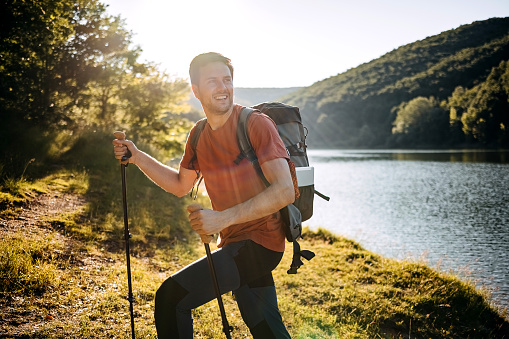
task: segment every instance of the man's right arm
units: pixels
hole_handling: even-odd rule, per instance
[[[129,159],[129,163],[133,163],[139,167],[141,171],[155,183],[165,190],[179,197],[186,195],[190,191],[194,184],[196,179],[196,171],[187,169],[180,166],[178,171],[161,163],[149,155],[137,149],[137,147],[130,140],[120,140],[116,139],[113,141],[115,157],[120,160],[127,152],[128,147],[132,155]]]

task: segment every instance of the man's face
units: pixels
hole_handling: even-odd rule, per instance
[[[198,84],[193,84],[192,86],[194,94],[200,101],[206,113],[217,114],[225,114],[229,112],[233,106],[233,86],[232,77],[228,66],[220,62],[212,62],[200,68],[200,75]]]

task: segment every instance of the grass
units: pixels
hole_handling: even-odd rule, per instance
[[[489,303],[485,293],[476,289],[469,283],[447,274],[439,273],[420,263],[390,260],[365,250],[355,242],[319,230],[308,234],[301,246],[315,252],[318,256],[304,265],[296,276],[285,274],[291,262],[291,247],[287,249],[283,261],[274,272],[281,313],[293,338],[502,338],[507,337],[509,324]],[[101,247],[102,241],[91,245],[88,237],[81,240],[78,232],[62,242],[54,229],[52,235],[43,240],[20,234],[2,242],[2,253],[14,253],[18,260],[24,260],[28,264],[18,264],[11,260],[11,267],[21,268],[17,276],[11,276],[13,284],[3,288],[2,308],[17,308],[17,315],[29,314],[31,318],[29,329],[13,337],[52,338],[78,337],[83,338],[130,338],[128,302],[124,298],[127,293],[125,258],[121,251],[113,252]],[[136,255],[131,258],[135,302],[136,337],[156,338],[153,322],[154,294],[158,287],[168,276],[205,253],[196,238],[191,241],[174,243],[160,248],[152,255]],[[223,338],[218,307],[215,301],[194,310],[196,338]],[[224,301],[230,323],[234,329],[234,337],[250,337],[231,295],[225,295]],[[23,303],[17,302],[15,296],[23,296]],[[9,271],[2,266],[2,274]]]
[[[0,244],[0,336],[7,338],[130,338],[130,322],[124,247],[119,164],[111,159],[93,158],[89,150],[69,146],[68,158],[59,166],[33,180],[22,178],[2,181],[0,192],[0,221],[4,224],[19,222],[20,213],[27,210],[35,200],[45,197],[74,202],[68,208],[43,215],[32,221],[36,227],[17,227],[14,232],[1,231]],[[419,262],[391,260],[365,250],[355,242],[320,229],[315,232],[307,231],[301,247],[314,251],[317,257],[301,267],[297,275],[286,275],[292,256],[290,244],[274,275],[282,317],[293,338],[509,338],[509,324],[506,310],[499,310],[490,304],[488,293],[453,275],[439,272]],[[136,335],[140,338],[156,338],[153,322],[154,296],[160,284],[173,273],[205,254],[203,247],[186,222],[185,206],[192,201],[188,199],[177,199],[157,188],[133,166],[127,168],[128,195],[132,253],[131,258],[136,326]],[[213,301],[193,311],[196,338],[224,338],[217,302]],[[230,293],[223,298],[234,338],[251,336]],[[88,147],[109,155],[109,136],[93,138]],[[93,159],[85,163],[80,159]]]
[[[17,179],[8,177],[3,180],[0,184],[0,217],[5,218],[14,218],[19,212],[21,207],[28,202],[34,193],[41,193],[44,191],[40,187],[29,182],[24,178]]]
[[[50,246],[50,241],[46,240],[42,242],[27,242],[25,237],[21,235],[11,235],[3,237],[0,241],[0,291],[26,295],[37,294],[45,291],[48,285],[55,283],[56,267],[50,262],[45,257]]]
[[[298,329],[295,337],[310,338],[471,338],[493,338],[509,336],[509,323],[490,306],[487,293],[475,289],[472,283],[463,281],[452,275],[438,272],[421,263],[387,259],[365,250],[356,243],[341,237],[334,236],[322,230],[310,234],[305,244],[318,253],[317,258],[305,264],[306,279],[294,280],[291,276],[287,276],[278,268],[276,280],[280,282],[284,291],[293,291],[292,295],[280,294],[281,304],[291,305],[291,299],[296,298],[301,302],[286,311],[294,312]]]
[[[24,175],[28,165],[34,161],[32,158],[27,164],[21,176],[17,177],[7,176],[0,177],[0,217],[5,218],[12,218],[17,216],[20,212],[20,208],[24,206],[38,194],[42,194],[47,192],[49,187],[53,192],[75,194],[84,194],[88,189],[88,176],[86,172],[73,169],[61,169],[47,176],[40,180],[33,181],[27,180]]]

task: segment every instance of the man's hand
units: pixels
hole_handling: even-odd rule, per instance
[[[129,163],[135,163],[136,157],[138,153],[138,149],[137,148],[133,142],[129,140],[126,140],[114,139],[112,143],[114,146],[115,159],[121,160],[123,156],[125,156],[126,155],[128,150],[131,152],[131,156],[128,160]]]
[[[213,210],[203,209],[201,205],[197,204],[192,204],[187,207],[187,211],[189,212],[189,220],[192,228],[199,234],[201,238],[204,243],[208,243],[212,241],[213,237],[210,235],[220,232],[224,227],[224,221],[221,217],[221,213]]]

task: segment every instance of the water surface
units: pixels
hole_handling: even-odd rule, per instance
[[[315,197],[315,214],[306,224],[313,228],[320,226],[358,241],[367,249],[391,258],[406,259],[425,259],[431,266],[453,271],[476,282],[480,286],[485,286],[493,291],[493,300],[500,306],[509,307],[509,152],[454,151],[369,151],[318,150],[309,152],[310,161],[315,168],[315,188],[331,197],[330,203]]]

